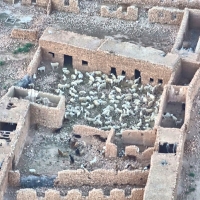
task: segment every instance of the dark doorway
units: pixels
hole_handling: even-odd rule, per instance
[[[125,76],[126,74],[126,73],[123,69],[122,71],[122,75]]]
[[[177,145],[177,143],[172,144],[166,143],[162,144],[163,145],[159,144],[159,153],[176,153]]]
[[[116,76],[117,76],[116,69],[117,68],[111,67],[111,69],[110,73],[115,75]]]
[[[82,65],[87,66],[88,64],[88,62],[83,60],[82,61]]]
[[[158,79],[158,84],[162,84],[163,82],[163,80],[162,79]]]
[[[154,79],[152,78],[150,78],[150,83],[154,82]]]
[[[72,56],[66,55],[64,55],[64,65],[67,66],[72,67]]]
[[[69,0],[64,0],[64,6],[69,6]]]
[[[141,76],[140,71],[136,69],[135,72],[135,79],[138,79],[140,77],[141,78]],[[140,80],[141,80],[142,79],[140,79]]]
[[[31,0],[31,3],[35,4],[36,2],[36,0]]]
[[[12,131],[16,130],[16,128],[17,124],[15,123],[7,123],[1,122],[0,125],[0,130],[3,131],[8,131],[12,132]]]

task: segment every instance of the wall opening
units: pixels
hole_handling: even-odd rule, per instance
[[[122,71],[122,75],[125,76],[126,74],[126,73],[123,69]]]
[[[150,83],[154,82],[154,79],[152,78],[150,78]]]
[[[36,0],[31,0],[31,3],[36,4]]]
[[[182,111],[185,111],[185,103],[182,103]]]
[[[84,66],[88,66],[88,62],[83,60],[82,61],[82,65]]]
[[[6,131],[11,132],[16,130],[17,124],[15,123],[10,123],[0,122],[0,130],[2,131]]]
[[[171,20],[175,20],[176,18],[176,14],[175,13],[171,13]]]
[[[135,76],[134,74],[136,80],[137,79],[140,77],[141,78],[141,74],[139,70],[136,69],[135,72]],[[140,80],[141,83],[141,79]]]
[[[163,84],[163,80],[162,79],[158,79],[158,84]]]
[[[72,56],[66,55],[64,55],[64,65],[70,67],[72,67]]]
[[[48,53],[54,58],[55,54],[51,52]]]
[[[64,6],[69,6],[69,0],[64,0]]]
[[[177,145],[177,143],[171,144],[167,143],[161,144],[159,142],[159,153],[176,153]]]
[[[110,73],[115,75],[116,76],[117,76],[116,69],[117,68],[111,67],[111,69]]]

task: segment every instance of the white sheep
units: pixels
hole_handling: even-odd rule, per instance
[[[43,72],[45,72],[45,66],[42,66],[38,68],[38,71]]]
[[[54,69],[59,67],[59,63],[57,62],[53,63],[50,63],[53,70],[54,70]]]

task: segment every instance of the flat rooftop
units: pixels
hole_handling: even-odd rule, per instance
[[[173,154],[167,153],[169,154],[160,154],[156,152],[152,155],[151,160],[151,166],[149,175],[146,187],[145,186],[145,191],[149,191],[145,193],[145,199],[154,200],[167,200],[171,199],[172,195],[173,197],[176,185],[177,176],[177,172],[179,165],[179,161],[178,157]]]
[[[7,97],[8,96],[4,96],[0,101],[0,108],[1,112],[0,117],[0,122],[17,123],[18,123],[20,118],[25,116],[29,108],[30,102],[27,100],[20,99]],[[11,103],[13,104],[12,108],[8,109],[7,108],[7,107],[9,103]]]
[[[159,138],[159,142],[163,142],[163,143],[167,142],[171,144],[175,143],[179,143],[182,133],[183,134],[181,130],[176,128],[165,128],[159,127],[157,130],[157,137]]]
[[[79,34],[72,32],[67,31],[57,30],[53,28],[47,28],[43,33],[43,34],[40,39],[40,40],[44,40],[53,42],[57,43],[66,44],[68,45],[86,49],[91,50],[97,50],[97,49],[103,41],[103,40],[96,37],[93,37]]]
[[[102,51],[108,53],[117,55],[138,60],[141,60],[149,62],[160,65],[166,66],[170,68],[173,68],[174,64],[177,60],[178,59],[178,55],[168,53],[170,54],[165,55],[164,51],[159,50],[149,47],[145,47],[137,45],[127,42],[121,42],[116,40],[108,39],[100,39],[96,37],[86,36],[88,35],[83,35],[72,32],[67,31],[57,30],[53,28],[47,28],[44,32],[40,39],[40,41],[47,41],[59,44],[68,45],[79,48],[81,48],[93,51]]]

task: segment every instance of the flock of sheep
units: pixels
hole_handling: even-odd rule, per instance
[[[112,128],[119,132],[125,129],[134,129],[143,130],[153,128],[155,118],[158,112],[159,106],[159,101],[162,89],[160,84],[153,86],[150,84],[144,85],[140,84],[140,77],[134,80],[126,80],[125,75],[120,75],[116,76],[113,74],[108,75],[104,74],[100,71],[96,71],[83,73],[70,67],[64,67],[62,70],[62,80],[55,89],[55,92],[59,95],[65,95],[66,99],[66,105],[65,118],[74,123],[79,124],[87,124],[104,130],[108,130]],[[53,71],[56,64],[51,64]],[[43,67],[41,71],[44,71]]]

